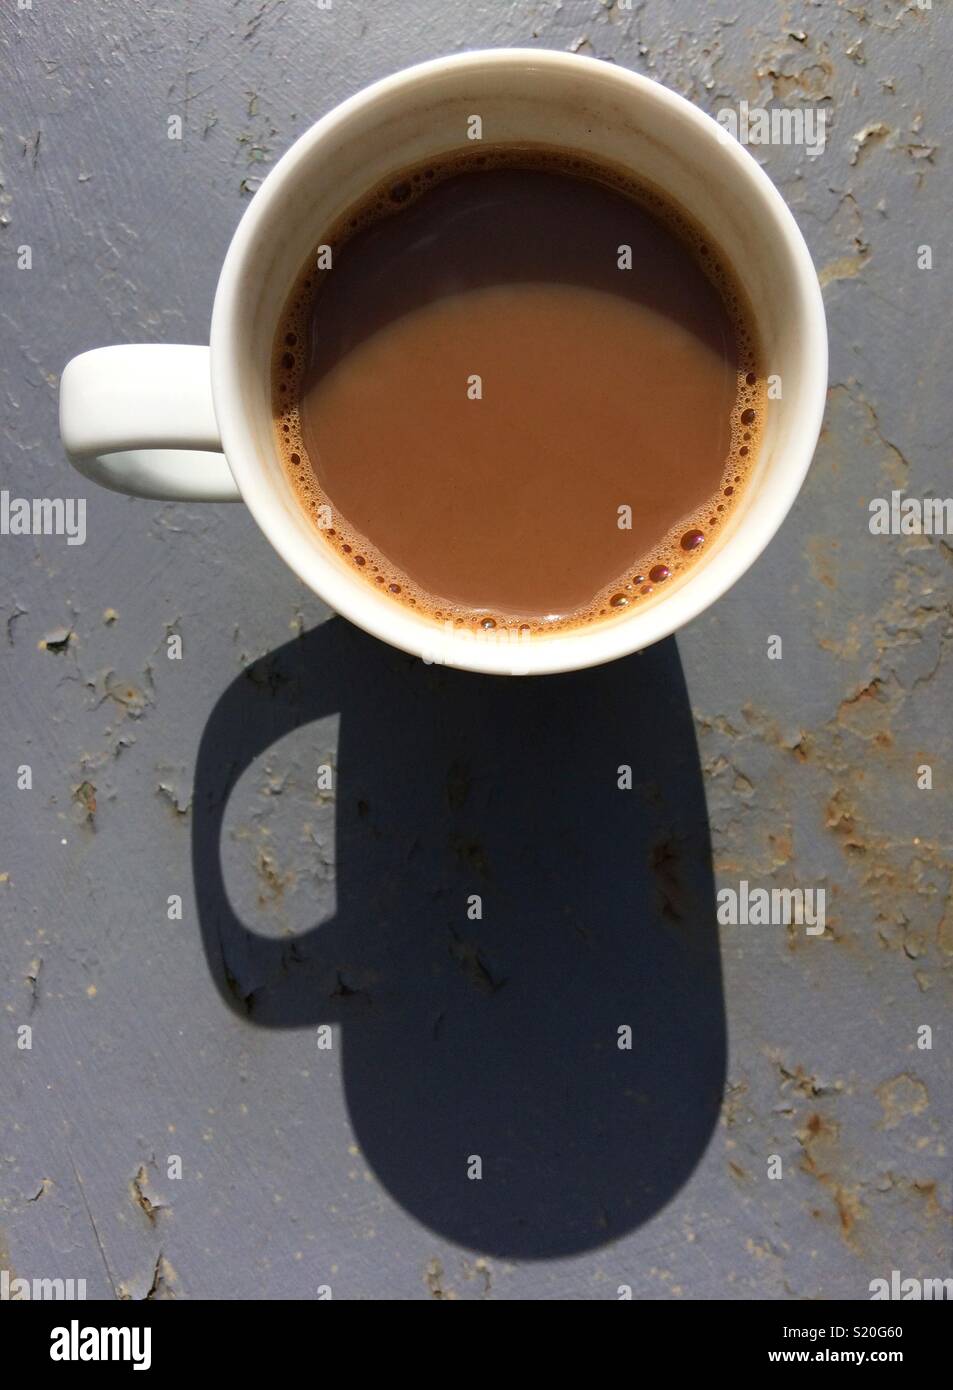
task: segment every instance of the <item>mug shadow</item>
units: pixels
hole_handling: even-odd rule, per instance
[[[503,1257],[548,1258],[578,1253],[617,1238],[655,1214],[683,1186],[705,1149],[718,1116],[725,1075],[725,1026],[706,803],[689,703],[674,639],[605,667],[547,678],[495,678],[429,667],[334,619],[252,663],[221,696],[205,728],[197,757],[191,849],[198,913],[209,969],[224,1000],[252,1024],[272,1029],[340,1025],[344,1086],[355,1136],[382,1186],[415,1218],[455,1242]],[[248,886],[249,833],[240,809],[266,801],[281,806],[282,831],[264,831],[276,855],[294,840],[302,865],[283,879],[268,854],[266,891],[229,894],[225,878]],[[315,721],[340,714],[332,793],[316,792]],[[329,920],[309,925],[334,890],[337,908]],[[284,893],[309,926],[289,928]],[[622,766],[631,766],[632,789],[619,788]]]

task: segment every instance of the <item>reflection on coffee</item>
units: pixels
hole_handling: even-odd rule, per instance
[[[763,371],[749,308],[719,249],[664,197],[615,171],[563,151],[509,147],[427,163],[391,180],[318,239],[332,254],[313,257],[300,273],[281,320],[273,354],[273,413],[283,461],[300,503],[315,519],[316,533],[371,585],[421,614],[476,630],[511,629],[532,634],[615,620],[671,585],[706,552],[743,492],[757,449],[766,404]]]

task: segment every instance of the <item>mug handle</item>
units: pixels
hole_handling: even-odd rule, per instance
[[[84,476],[113,491],[157,500],[241,501],[241,495],[224,456],[212,400],[208,347],[160,344],[115,346],[88,351],[70,360],[63,372],[60,385],[60,435],[71,462]]]

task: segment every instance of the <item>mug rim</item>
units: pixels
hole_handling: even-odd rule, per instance
[[[486,674],[548,674],[592,667],[633,653],[671,635],[715,603],[755,562],[779,530],[798,495],[812,461],[823,418],[828,384],[828,342],[823,299],[812,258],[791,210],[767,174],[744,146],[730,137],[711,116],[671,89],[632,70],[592,58],[557,50],[509,47],[474,50],[424,61],[377,80],[336,105],[298,137],[270,171],[239,222],[226,253],[215,294],[210,337],[210,364],[213,400],[225,455],[243,499],[262,532],[300,580],[335,612],[391,645],[435,663]],[[783,241],[811,339],[805,357],[805,400],[796,443],[787,445],[777,477],[771,481],[770,515],[755,528],[742,524],[711,563],[721,562],[716,576],[703,566],[669,596],[624,618],[514,644],[492,641],[454,641],[429,620],[410,614],[395,603],[382,607],[364,579],[326,567],[316,576],[321,541],[306,545],[287,525],[251,436],[241,383],[236,342],[240,285],[269,203],[318,146],[355,114],[381,97],[407,89],[449,69],[480,70],[489,65],[526,71],[527,65],[577,73],[587,69],[593,77],[666,106],[703,136],[715,135],[755,186]]]

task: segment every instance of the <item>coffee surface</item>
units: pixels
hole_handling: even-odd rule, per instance
[[[479,628],[556,629],[610,617],[656,593],[701,555],[742,490],[763,416],[763,384],[746,306],[716,250],[666,201],[606,170],[559,154],[512,151],[417,169],[378,192],[326,237],[324,254],[303,270],[282,321],[275,349],[274,412],[283,457],[299,498],[346,561],[387,594],[435,617]]]

